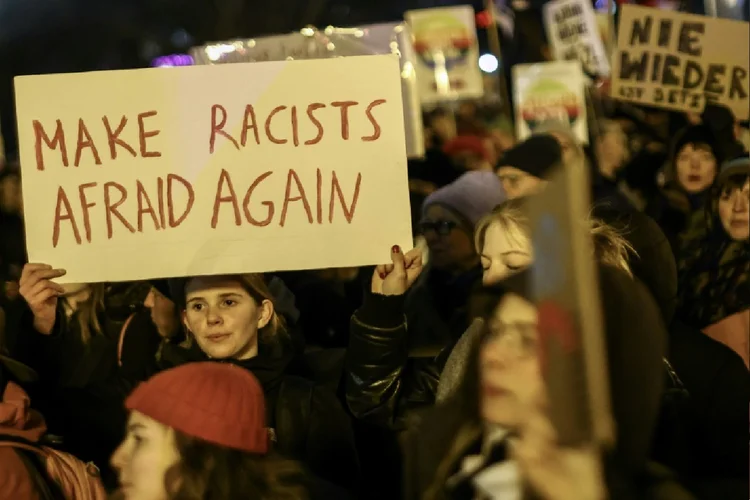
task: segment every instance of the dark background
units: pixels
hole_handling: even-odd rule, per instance
[[[155,56],[185,52],[193,45],[239,37],[251,37],[295,31],[307,25],[323,26],[350,26],[400,20],[405,10],[459,4],[473,4],[477,12],[483,8],[483,0],[465,1],[433,0],[1,0],[0,5],[0,111],[7,152],[11,158],[16,150],[16,135],[13,102],[13,77],[19,75],[146,67]]]

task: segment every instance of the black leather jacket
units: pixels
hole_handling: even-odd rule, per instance
[[[362,307],[351,318],[349,347],[347,354],[345,376],[347,404],[355,417],[375,425],[397,430],[404,429],[410,413],[414,410],[434,405],[439,378],[448,355],[458,338],[463,334],[469,323],[468,300],[471,290],[481,281],[481,269],[477,268],[454,278],[434,269],[427,269],[405,296],[383,296],[366,293]]]

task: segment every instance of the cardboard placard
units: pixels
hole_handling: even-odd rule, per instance
[[[359,266],[383,262],[394,243],[411,249],[411,229],[398,56],[388,55],[331,59],[16,77],[16,100],[28,254],[31,262],[43,262],[68,271],[64,282],[124,281],[180,276]]]
[[[578,140],[585,144],[588,144],[588,131],[585,92],[585,79],[579,61],[554,62],[513,66],[514,94],[514,103],[516,118],[516,130],[518,140],[524,140],[534,133],[534,129],[551,122],[557,122],[570,127]]]
[[[737,119],[744,120],[750,116],[750,23],[636,6],[628,4],[622,7],[618,34],[617,49],[613,57],[611,94],[613,98],[642,105],[649,105],[671,110],[698,113],[702,112],[707,102],[723,104],[733,111]]]
[[[544,22],[549,41],[555,59],[564,61],[575,60],[579,61],[585,74],[592,78],[599,76],[608,76],[610,72],[609,62],[592,4],[589,0],[554,0],[544,5]]]
[[[538,313],[538,326],[541,364],[547,388],[551,420],[556,430],[559,443],[564,446],[580,446],[588,444],[608,445],[614,443],[615,433],[610,400],[606,348],[598,289],[592,237],[585,224],[590,208],[589,171],[582,163],[558,168],[549,176],[549,183],[542,196],[534,197],[529,207],[529,214],[534,252],[534,263],[532,267],[532,290]]]
[[[417,61],[416,68],[419,93],[422,104],[432,104],[440,102],[482,97],[484,92],[482,74],[478,64],[479,47],[476,35],[475,16],[473,6],[458,6],[416,10],[405,12],[405,18],[411,29]]]

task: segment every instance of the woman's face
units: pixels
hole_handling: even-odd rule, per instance
[[[490,334],[481,347],[479,360],[481,393],[480,400],[480,413],[484,421],[511,429],[516,428],[521,424],[527,409],[538,399],[544,390],[544,386],[537,355],[537,311],[534,305],[514,294],[508,294],[500,302],[488,324]]]
[[[539,191],[545,183],[542,179],[533,176],[515,167],[507,166],[502,166],[498,168],[497,173],[508,199],[514,199],[533,194]]]
[[[427,208],[420,224],[420,229],[430,250],[429,256],[431,264],[436,268],[443,269],[466,270],[476,265],[477,257],[474,248],[471,235],[467,233],[458,217],[449,210],[438,205],[432,205]]]
[[[483,271],[483,284],[488,285],[501,281],[509,275],[528,267],[533,261],[533,251],[530,239],[516,224],[505,225],[498,221],[494,221],[486,229],[484,240],[484,244],[480,258]]]
[[[696,145],[692,144],[686,144],[678,153],[675,160],[675,167],[678,181],[684,190],[689,194],[695,194],[703,192],[713,184],[716,174],[717,169],[716,160],[709,146],[700,144]]]
[[[718,202],[718,209],[719,215],[723,228],[732,240],[739,241],[747,241],[750,237],[750,180],[748,180],[741,189],[734,187],[730,187],[722,191],[721,195]]]
[[[259,305],[235,278],[224,276],[193,277],[186,286],[186,309],[183,314],[184,324],[193,335],[201,350],[212,359],[231,359],[240,360],[249,359],[256,356],[258,351],[258,331],[269,323],[273,314],[273,307],[270,301],[264,301]]]
[[[172,429],[134,410],[130,415],[125,439],[116,450],[111,459],[112,466],[117,471],[120,488],[125,500],[167,500],[168,496],[166,491],[165,476],[170,467],[179,462],[179,454],[176,448]]]

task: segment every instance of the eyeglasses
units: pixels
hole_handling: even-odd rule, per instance
[[[514,351],[517,356],[522,358],[534,356],[538,353],[538,342],[536,329],[536,325],[522,324],[507,325],[492,321],[482,341],[485,344],[492,342],[503,340],[506,347]]]
[[[420,232],[424,234],[430,231],[434,231],[441,236],[448,236],[458,225],[457,223],[450,221],[444,221],[423,221],[419,223]]]

